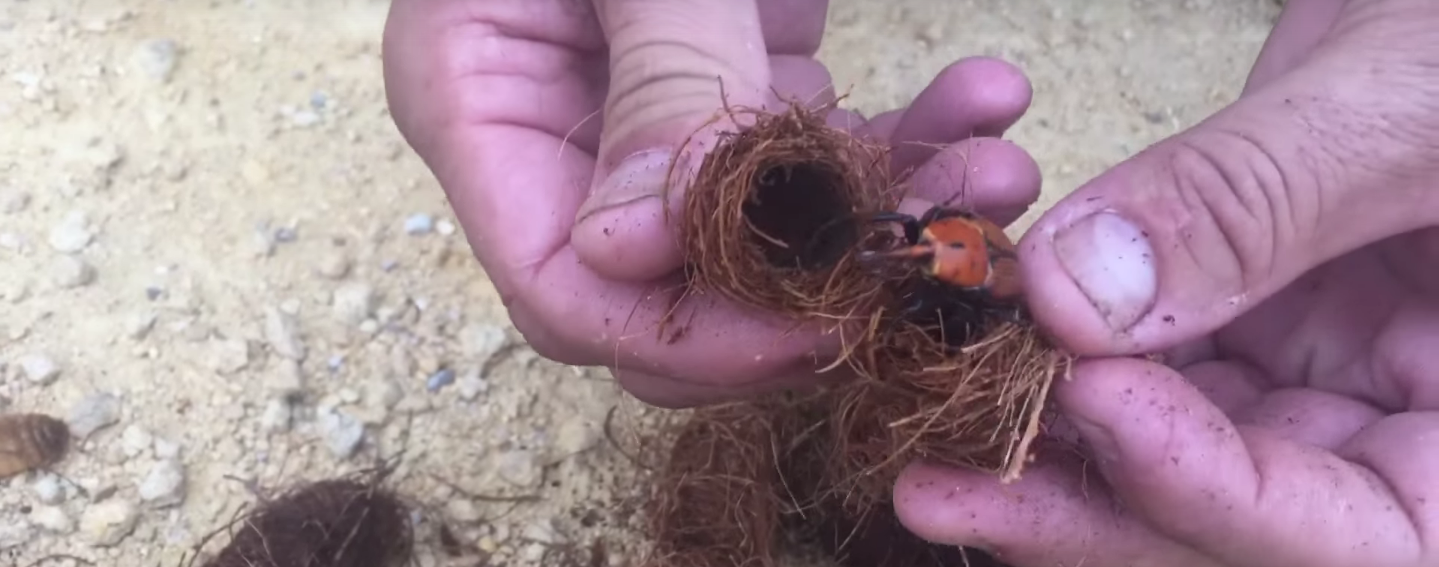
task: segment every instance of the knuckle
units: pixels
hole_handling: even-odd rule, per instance
[[[1292,201],[1292,175],[1259,140],[1241,133],[1218,131],[1205,131],[1175,142],[1169,150],[1168,167],[1179,204],[1187,218],[1177,224],[1179,245],[1200,269],[1222,281],[1236,282],[1243,291],[1273,276],[1285,245],[1297,239],[1297,232],[1303,224],[1296,217],[1297,208]]]

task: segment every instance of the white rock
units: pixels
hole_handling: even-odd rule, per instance
[[[600,428],[595,423],[581,415],[570,415],[555,429],[554,440],[550,447],[552,456],[550,462],[557,462],[590,449],[598,444],[601,434]]]
[[[111,547],[118,544],[134,530],[139,517],[139,510],[132,502],[118,498],[111,498],[88,507],[82,514],[79,526],[84,538],[94,547]]]
[[[76,253],[81,251],[93,241],[94,234],[89,225],[88,215],[81,211],[71,211],[61,221],[50,229],[47,240],[51,247],[62,253]]]
[[[339,280],[344,278],[349,274],[353,267],[353,259],[342,250],[334,249],[328,251],[322,255],[317,264],[317,272],[321,275],[332,280]]]
[[[8,523],[0,523],[0,550],[12,549],[27,544],[34,536],[34,529],[30,524],[23,522]]]
[[[29,193],[14,190],[0,192],[0,213],[9,214],[14,214],[22,211],[29,205],[31,197]]]
[[[104,392],[96,392],[83,397],[72,406],[66,420],[75,438],[85,438],[95,431],[118,422],[120,415],[120,408],[121,400],[114,395]]]
[[[167,459],[155,463],[138,486],[138,493],[141,499],[156,507],[167,507],[177,505],[184,501],[185,493],[185,470],[183,464],[175,460]]]
[[[51,533],[60,534],[68,534],[74,530],[74,524],[62,508],[55,506],[41,506],[33,509],[29,519],[42,529]]]
[[[124,429],[121,436],[121,448],[124,454],[131,459],[141,455],[152,448],[154,440],[152,435],[142,427],[132,424]]]
[[[160,38],[145,41],[136,48],[131,61],[135,69],[148,78],[163,84],[169,81],[172,75],[178,59],[178,47],[175,41],[168,39]]]
[[[143,339],[153,330],[158,317],[156,312],[149,310],[133,314],[126,319],[123,334],[130,339],[138,341]]]
[[[55,260],[52,266],[52,277],[55,284],[63,289],[71,289],[86,286],[94,282],[97,274],[95,268],[83,259],[69,255],[62,255]]]
[[[452,520],[458,523],[467,524],[479,522],[485,518],[480,510],[469,500],[464,498],[456,497],[451,499],[445,504],[446,511],[446,515]]]
[[[318,423],[325,445],[334,456],[341,459],[347,459],[357,450],[365,435],[365,428],[362,422],[347,414],[335,409],[320,412]]]
[[[456,385],[461,398],[467,401],[472,401],[488,391],[490,386],[489,382],[481,376],[479,370],[469,370],[458,379]]]
[[[469,362],[477,367],[483,367],[502,349],[507,346],[509,339],[504,327],[491,323],[478,322],[466,325],[461,331],[461,343],[465,356],[469,358]]]
[[[264,334],[272,349],[281,356],[296,361],[304,360],[306,353],[306,348],[299,335],[298,325],[293,316],[285,313],[275,306],[266,306],[265,313]]]
[[[52,383],[58,378],[60,371],[59,365],[50,357],[44,354],[33,353],[22,356],[18,361],[25,377],[33,383],[44,385]]]
[[[32,488],[38,501],[44,504],[56,504],[64,500],[65,494],[64,488],[62,487],[58,475],[47,473],[39,477],[34,483]]]
[[[357,325],[370,317],[374,312],[377,302],[377,293],[372,285],[362,282],[353,282],[339,286],[334,292],[332,298],[332,310],[337,318],[350,325]]]
[[[263,431],[269,433],[276,433],[286,431],[290,428],[292,416],[292,406],[282,398],[271,398],[266,403],[260,417],[260,426]]]
[[[281,359],[277,368],[273,368],[266,372],[264,384],[267,393],[271,396],[286,399],[293,399],[303,394],[305,386],[305,375],[303,369],[297,361],[290,359]]]
[[[163,438],[156,437],[154,441],[154,446],[155,456],[160,459],[176,459],[180,454],[180,445]]]
[[[221,374],[232,374],[248,367],[252,359],[252,348],[248,340],[240,338],[232,338],[230,339],[216,339],[211,342],[211,352],[210,361],[213,368]]]
[[[432,231],[434,227],[434,219],[430,215],[423,213],[417,213],[407,218],[404,223],[404,231],[408,234],[415,235],[426,234]]]

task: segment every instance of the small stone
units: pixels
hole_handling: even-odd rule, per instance
[[[300,337],[294,317],[283,312],[275,306],[266,306],[265,313],[264,336],[274,351],[281,356],[296,361],[302,361],[306,354],[306,348]]]
[[[0,550],[5,550],[15,548],[26,544],[30,542],[34,535],[32,526],[25,522],[17,522],[8,524],[0,524]]]
[[[484,519],[484,517],[480,510],[470,500],[462,498],[452,498],[446,504],[446,513],[449,518],[457,523],[468,524],[476,523]]]
[[[423,213],[417,213],[407,218],[404,223],[404,230],[407,234],[416,235],[429,234],[434,228],[434,219],[430,215]]]
[[[483,321],[466,325],[461,331],[461,344],[464,353],[471,363],[482,369],[500,351],[507,346],[509,339],[504,327]]]
[[[30,515],[31,521],[45,531],[56,534],[70,534],[74,529],[74,524],[62,508],[55,506],[41,506],[33,509]]]
[[[30,382],[41,385],[47,385],[53,383],[58,377],[60,373],[60,367],[53,359],[43,354],[35,353],[22,356],[18,361],[20,367],[24,375]]]
[[[157,462],[138,485],[138,493],[141,499],[157,508],[175,506],[184,501],[185,471],[183,466],[179,461],[166,459]]]
[[[481,376],[478,370],[467,371],[457,382],[457,387],[460,397],[466,401],[473,401],[489,390],[489,382]]]
[[[396,382],[387,378],[378,378],[367,383],[365,390],[365,397],[366,405],[372,408],[388,410],[394,408],[403,398],[404,392]]]
[[[436,232],[444,236],[449,236],[454,234],[457,229],[453,223],[447,220],[441,220],[436,223],[435,228]]]
[[[355,282],[342,285],[333,292],[332,299],[332,308],[336,317],[349,325],[357,325],[370,317],[376,308],[377,296],[374,286],[363,282]]]
[[[140,73],[152,80],[163,84],[169,82],[178,59],[178,46],[174,40],[161,38],[148,40],[139,45],[132,57],[132,64]]]
[[[318,260],[317,271],[322,276],[332,280],[339,280],[348,276],[353,267],[353,260],[343,250],[335,249],[327,252]]]
[[[285,431],[290,428],[292,417],[292,405],[283,399],[272,398],[266,402],[260,417],[260,425],[263,431],[271,433],[277,433]]]
[[[456,376],[454,370],[447,368],[442,368],[428,377],[426,383],[426,387],[429,392],[436,392],[454,382]]]
[[[248,340],[240,338],[216,340],[211,341],[211,350],[210,363],[215,370],[222,374],[231,374],[241,371],[250,365],[253,356],[252,347]]]
[[[106,392],[96,392],[82,398],[72,406],[66,421],[69,426],[74,437],[82,439],[100,429],[117,423],[119,419],[121,402],[119,398]]]
[[[542,561],[548,552],[547,547],[539,543],[530,543],[523,548],[522,553],[522,557],[527,561],[532,563]]]
[[[92,242],[94,234],[90,227],[87,215],[81,211],[71,211],[61,221],[50,229],[47,240],[51,247],[57,251],[68,254],[80,252]]]
[[[541,480],[542,474],[541,463],[534,452],[526,450],[513,450],[499,454],[497,471],[501,477],[514,484],[523,487],[533,486]]]
[[[357,403],[361,398],[360,393],[351,388],[341,388],[336,392],[336,396],[340,399],[342,403],[349,404]]]
[[[83,259],[73,256],[65,255],[57,258],[52,266],[52,279],[57,286],[67,289],[82,287],[93,283],[96,278],[96,269]]]
[[[147,310],[142,312],[132,314],[125,321],[124,332],[125,336],[132,340],[143,340],[150,332],[159,318],[156,312]]]
[[[303,370],[298,362],[290,359],[281,359],[277,368],[272,369],[265,374],[264,384],[267,392],[270,396],[287,400],[294,400],[303,394],[305,386],[305,378]]]
[[[28,207],[31,198],[29,193],[17,191],[0,192],[0,213],[9,214],[19,213]]]
[[[321,412],[318,421],[320,430],[324,438],[325,445],[334,456],[340,459],[346,459],[353,455],[363,440],[365,432],[364,424],[353,417],[335,409]]]
[[[81,516],[80,528],[86,540],[94,547],[111,547],[116,545],[133,531],[139,518],[139,510],[133,503],[119,498],[112,498],[88,507]]]
[[[155,438],[154,443],[155,456],[160,459],[177,459],[180,453],[180,445],[163,438]]]
[[[32,488],[38,501],[44,504],[57,504],[64,500],[65,492],[61,484],[58,475],[47,473],[39,477],[34,483]]]
[[[553,545],[561,543],[563,539],[556,527],[552,519],[545,518],[535,520],[524,527],[521,537],[524,539],[543,544]]]
[[[601,435],[600,428],[590,420],[580,415],[572,415],[563,421],[555,431],[554,440],[552,447],[553,455],[552,461],[555,462],[586,451],[597,445]]]
[[[141,455],[150,449],[153,445],[154,440],[152,435],[143,428],[133,424],[126,427],[123,431],[121,437],[121,448],[123,453],[130,458],[134,458]]]

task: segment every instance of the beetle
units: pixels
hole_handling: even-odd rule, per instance
[[[903,228],[904,241],[900,246],[886,250],[863,250],[858,255],[859,261],[871,264],[882,262],[903,262],[915,264],[922,276],[905,291],[906,304],[900,314],[911,321],[943,325],[947,342],[965,342],[986,314],[1002,314],[1013,320],[1022,293],[1014,244],[998,225],[978,215],[960,209],[934,206],[919,217],[897,212],[888,212],[871,215],[870,222],[899,224]]]

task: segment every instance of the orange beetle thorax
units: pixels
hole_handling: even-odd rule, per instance
[[[931,275],[944,282],[966,288],[978,288],[987,286],[991,279],[989,246],[982,226],[963,218],[950,218],[939,220],[928,225],[921,234],[920,244],[930,249],[933,254],[930,267]]]

